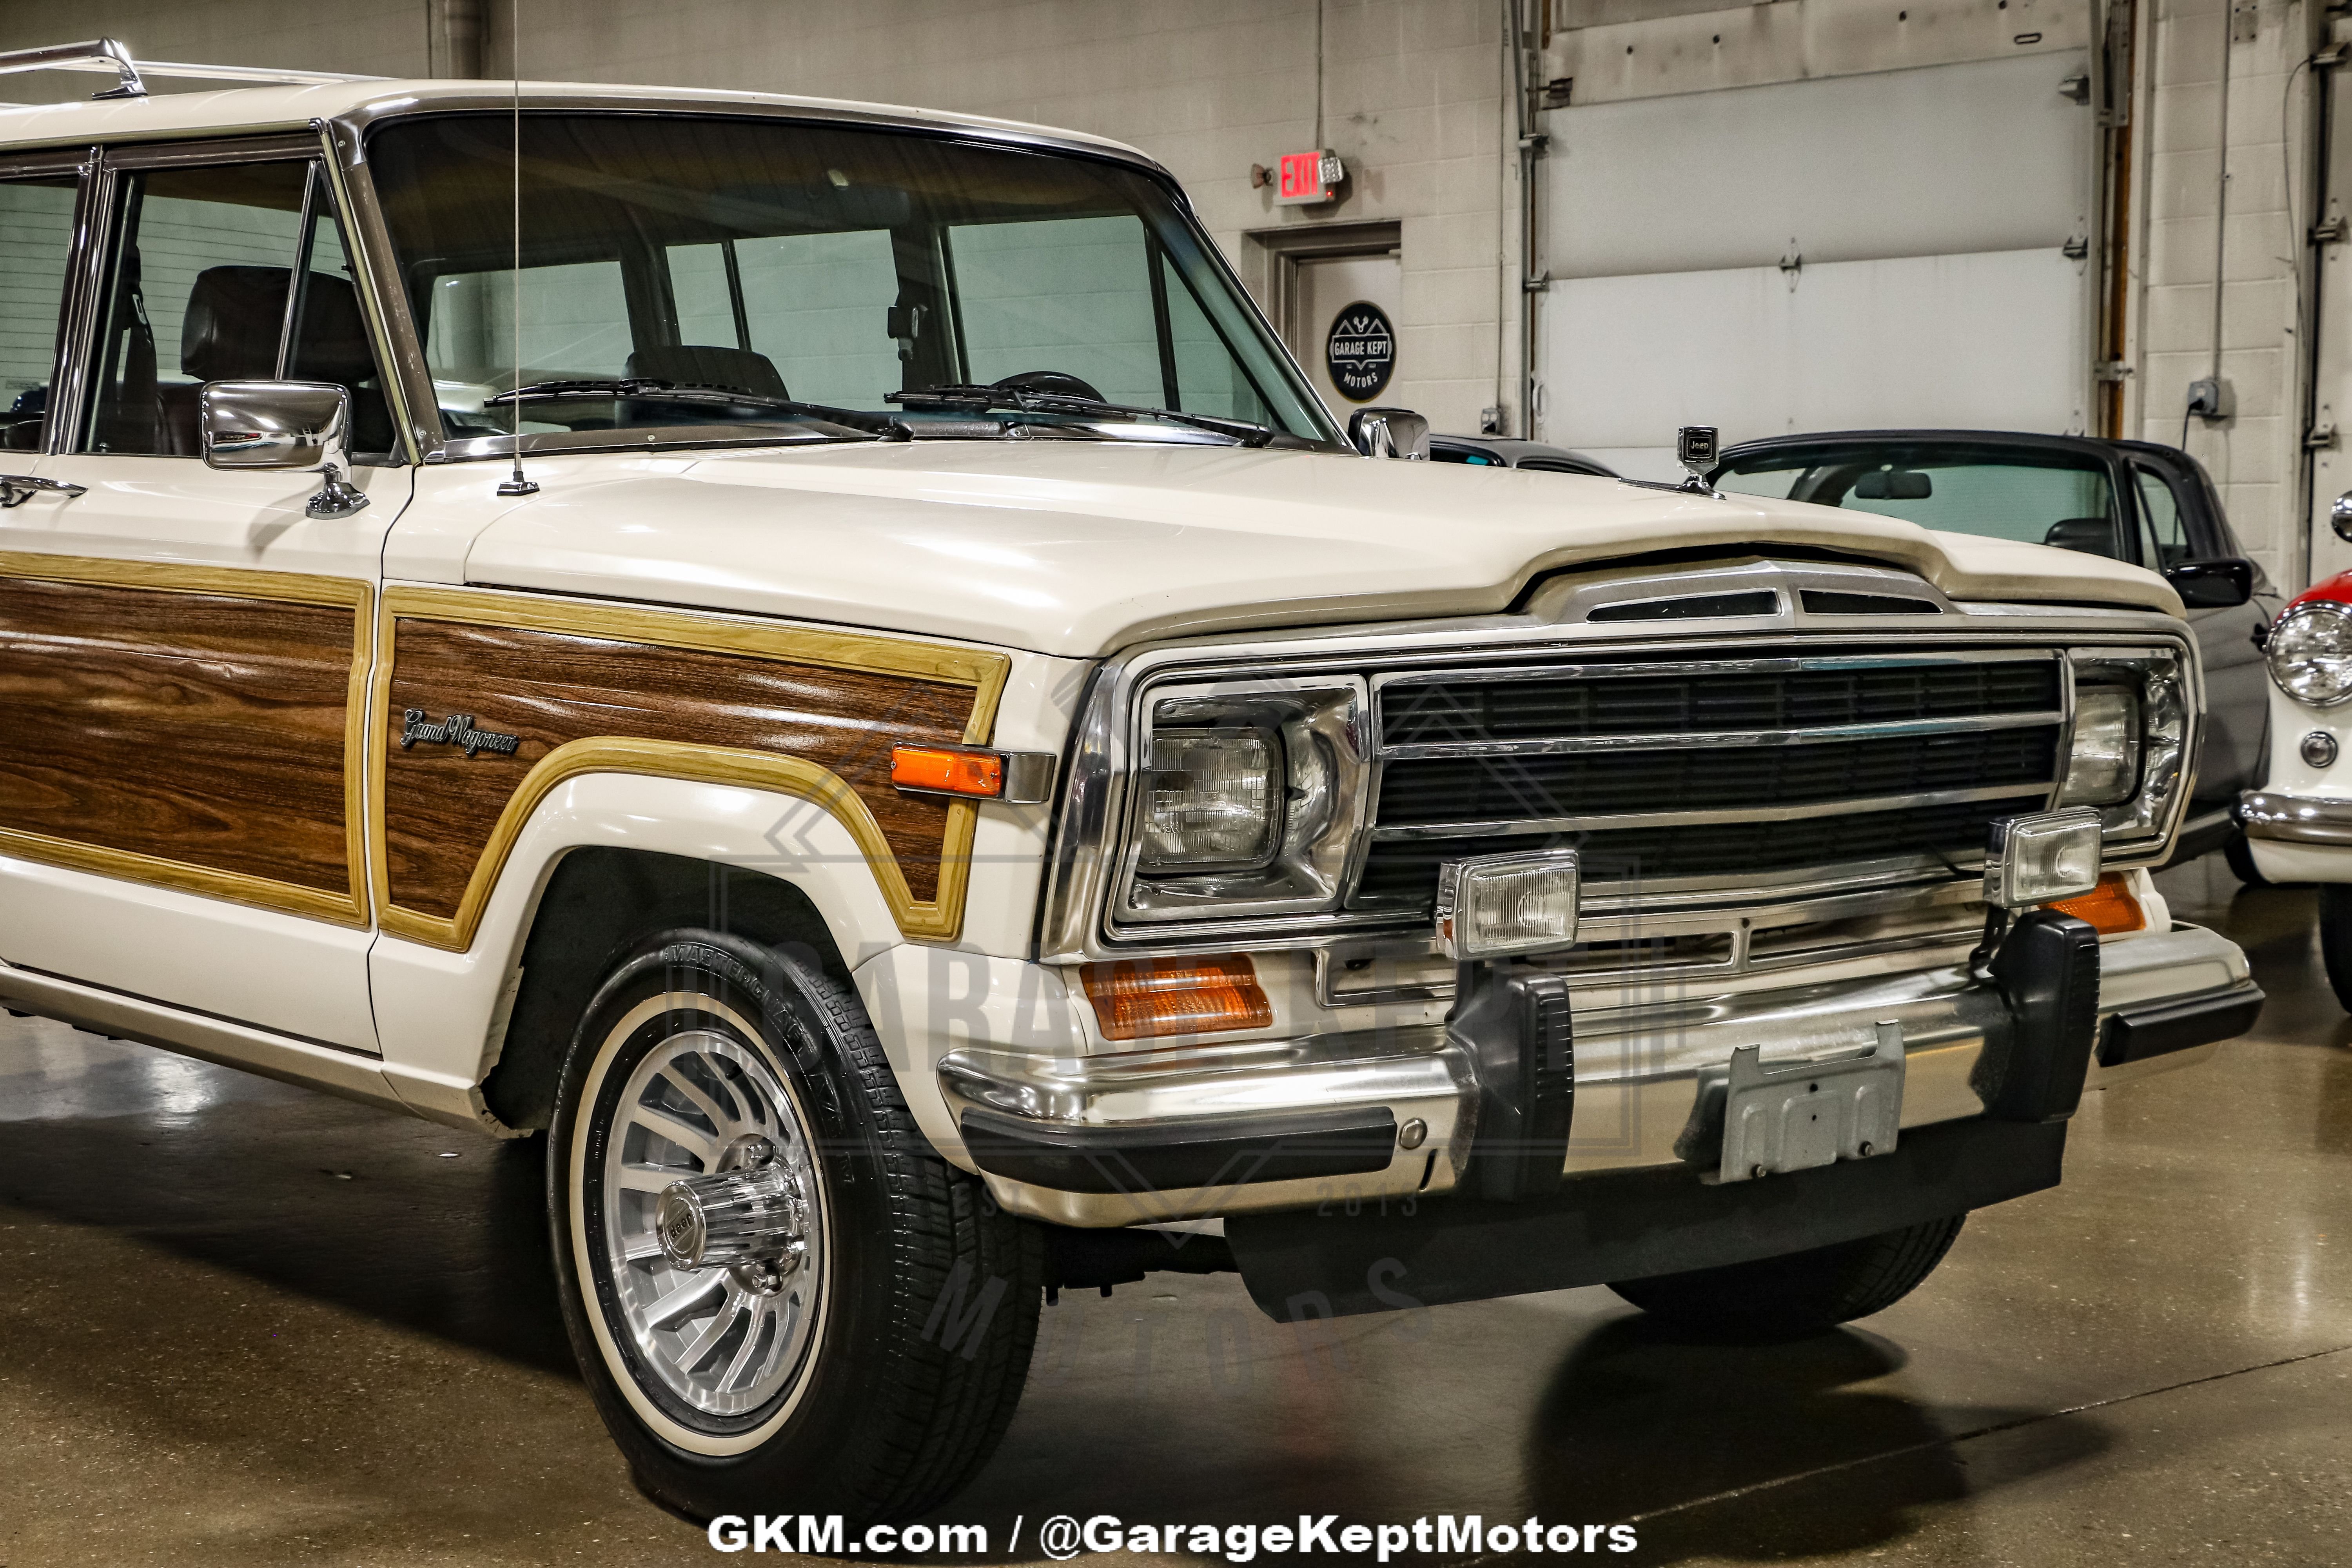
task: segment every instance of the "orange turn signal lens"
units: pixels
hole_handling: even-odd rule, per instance
[[[1004,762],[997,752],[897,744],[892,749],[892,783],[898,788],[976,797],[994,797],[1003,794],[1004,785]]]
[[[2144,909],[2131,892],[2126,873],[2106,872],[2091,891],[2071,899],[2054,901],[2043,907],[2088,921],[2101,935],[2124,933],[2142,930],[2147,921]]]
[[[1082,967],[1082,981],[1107,1039],[1144,1039],[1176,1035],[1266,1027],[1273,1022],[1273,1010],[1247,956],[1090,963]]]

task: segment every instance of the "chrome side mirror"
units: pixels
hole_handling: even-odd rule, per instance
[[[1423,460],[1430,459],[1430,425],[1426,417],[1409,409],[1388,407],[1366,407],[1350,416],[1348,431],[1351,443],[1366,457]]]
[[[2331,506],[2330,518],[2333,530],[2338,538],[2352,543],[2352,491],[2347,491],[2337,498]]]
[[[285,469],[316,471],[325,476],[322,489],[305,505],[308,516],[321,519],[346,518],[368,505],[369,497],[348,481],[351,393],[333,384],[289,381],[242,380],[208,382],[200,391],[198,425],[203,458],[209,467],[223,469]]]

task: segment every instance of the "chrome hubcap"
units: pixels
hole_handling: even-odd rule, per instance
[[[806,1129],[791,1088],[761,1054],[724,1033],[697,1029],[672,1035],[646,1054],[623,1087],[602,1173],[606,1258],[621,1320],[614,1325],[634,1341],[640,1362],[666,1389],[699,1413],[728,1417],[757,1411],[790,1385],[803,1371],[820,1303],[825,1258],[820,1189]]]

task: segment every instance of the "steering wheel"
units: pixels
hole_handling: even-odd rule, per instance
[[[1097,402],[1106,401],[1093,385],[1075,374],[1055,370],[1034,370],[1002,378],[991,384],[998,388],[1067,396],[1079,396]]]

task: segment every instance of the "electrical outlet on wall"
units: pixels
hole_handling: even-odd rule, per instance
[[[2225,378],[2210,377],[2194,380],[2189,384],[2187,413],[2212,422],[2229,417],[2233,408],[2233,400],[2230,383]]]

